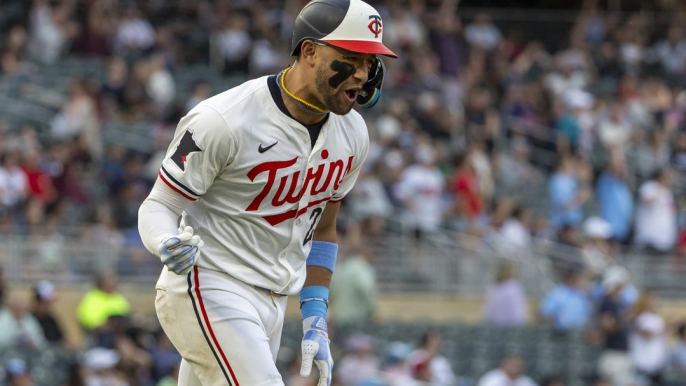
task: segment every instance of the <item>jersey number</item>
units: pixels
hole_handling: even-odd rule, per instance
[[[318,220],[324,209],[320,208],[315,208],[312,212],[310,216],[310,219],[312,222],[311,226],[307,233],[303,243],[303,246],[307,244],[308,242],[312,240],[313,234]]]

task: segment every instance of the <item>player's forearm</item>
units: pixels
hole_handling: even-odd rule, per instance
[[[149,198],[144,201],[139,210],[138,217],[138,226],[140,235],[144,245],[148,251],[157,256],[160,243],[165,239],[174,235],[178,234],[178,220],[179,216],[174,213],[167,207],[161,203]]]
[[[147,250],[158,256],[158,247],[163,240],[179,233],[178,227],[178,223],[180,216],[188,203],[185,199],[172,190],[158,178],[149,195],[139,209],[138,218],[138,225],[141,238]]]
[[[317,266],[307,266],[307,275],[304,287],[311,286],[320,286],[329,288],[332,275],[331,271],[325,268]]]

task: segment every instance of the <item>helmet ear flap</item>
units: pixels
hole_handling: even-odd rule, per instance
[[[371,108],[379,101],[383,82],[385,73],[385,66],[382,60],[377,57],[369,72],[369,79],[363,86],[356,100],[360,107],[367,109]]]

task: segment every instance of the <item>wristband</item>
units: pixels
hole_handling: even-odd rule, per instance
[[[309,286],[303,288],[300,292],[300,306],[303,319],[313,316],[320,316],[325,318],[328,310],[328,301],[329,289],[322,286]]]
[[[310,252],[306,261],[306,266],[318,266],[323,267],[329,270],[333,273],[338,249],[338,244],[324,241],[312,241],[312,247]]]

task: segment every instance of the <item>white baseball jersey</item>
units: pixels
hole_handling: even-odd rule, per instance
[[[366,124],[355,110],[344,116],[330,114],[313,148],[308,130],[301,124],[283,113],[278,107],[269,91],[266,76],[245,83],[202,102],[180,121],[159,173],[160,179],[192,203],[183,212],[181,228],[190,224],[205,243],[197,264],[201,268],[223,271],[244,282],[286,294],[297,294],[304,283],[306,258],[310,249],[313,232],[326,204],[342,200],[353,186],[368,151],[369,143]]]

